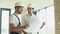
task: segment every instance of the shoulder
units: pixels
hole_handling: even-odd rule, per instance
[[[12,14],[8,17],[13,17],[15,15],[13,14]]]
[[[32,16],[37,16],[33,14],[32,14]]]
[[[37,18],[37,16],[33,14],[32,15],[33,18]]]
[[[13,14],[9,16],[10,21],[11,20],[15,20],[16,18],[17,17]]]
[[[38,16],[33,14],[32,17],[34,19],[39,20]]]

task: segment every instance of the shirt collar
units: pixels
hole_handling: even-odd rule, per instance
[[[30,16],[30,15],[30,14],[27,15]],[[33,14],[31,16],[35,15]]]

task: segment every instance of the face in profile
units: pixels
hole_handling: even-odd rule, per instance
[[[15,7],[15,9],[20,15],[22,13],[23,9],[23,7],[22,6],[19,6]]]

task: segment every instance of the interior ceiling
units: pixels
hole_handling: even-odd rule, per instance
[[[27,5],[27,4],[31,3],[35,4],[35,9],[36,7],[35,11],[36,10],[43,8],[47,6],[52,5],[54,0],[0,0],[0,4],[2,4],[0,7],[3,5],[7,7],[14,9],[12,8],[14,8],[14,4],[18,1],[23,2],[25,6],[26,9]],[[5,5],[4,4],[5,1]]]

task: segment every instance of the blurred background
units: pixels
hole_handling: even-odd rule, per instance
[[[42,22],[44,18],[45,20],[45,22],[46,24],[43,29],[39,29],[38,33],[39,31],[39,34],[55,34],[55,19],[54,6],[54,0],[0,0],[0,17],[1,29],[1,34],[8,34],[9,32],[9,15],[14,13],[14,7],[15,3],[19,1],[24,3],[25,7],[24,5],[24,11],[23,9],[22,15],[23,17],[26,13],[27,15],[27,8],[26,8],[29,3],[33,3],[35,6],[35,10],[34,14],[39,17],[41,17],[39,19],[43,18],[42,19]]]

